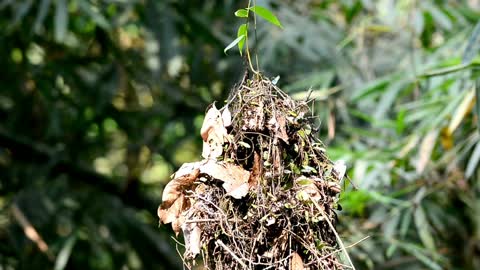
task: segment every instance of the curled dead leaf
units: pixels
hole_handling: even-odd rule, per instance
[[[191,189],[195,180],[197,179],[201,171],[197,168],[192,171],[188,174],[186,174],[172,180],[165,186],[162,197],[162,203],[158,209],[157,213],[159,217],[161,222],[164,224],[172,223],[172,227],[176,234],[178,234],[180,230],[181,225],[183,224],[181,216],[185,209],[189,208],[189,203],[188,199],[184,195],[185,190]]]
[[[223,151],[223,144],[227,141],[226,139],[228,134],[223,122],[222,115],[218,109],[213,104],[206,114],[201,130],[201,136],[204,142],[203,145],[202,156],[207,159],[215,159],[221,155]]]
[[[209,175],[213,178],[220,180],[225,183],[221,186],[226,190],[227,194],[237,199],[243,198],[244,196],[248,194],[249,188],[250,187],[248,182],[250,177],[250,172],[237,165],[230,163],[209,161],[200,168],[201,172]]]

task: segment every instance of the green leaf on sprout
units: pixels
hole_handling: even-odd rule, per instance
[[[257,5],[257,6],[250,7],[250,10],[254,12],[261,17],[274,25],[279,26],[277,27],[283,28],[283,27],[278,19],[271,11],[264,7],[260,6]]]
[[[242,54],[243,47],[244,45],[246,40],[247,34],[247,24],[243,24],[238,27],[237,37],[245,36],[243,37],[245,38],[240,39],[238,43],[238,45],[239,51],[241,56]]]
[[[243,39],[245,39],[245,35],[243,35],[238,37],[228,45],[225,47],[224,51],[225,55],[227,51],[236,45]]]
[[[248,16],[248,10],[246,9],[240,9],[238,10],[234,13],[236,17],[245,18],[249,17]]]

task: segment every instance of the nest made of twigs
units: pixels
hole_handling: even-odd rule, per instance
[[[257,76],[252,79],[245,79],[232,92],[226,105],[219,110],[213,105],[207,112],[201,134],[204,141],[203,161],[184,164],[165,188],[158,214],[162,223],[171,223],[175,233],[183,232],[185,243],[184,263],[189,268],[194,265],[196,257],[201,257],[206,269],[343,269],[337,258],[339,239],[335,229],[337,203],[343,174],[326,155],[324,145],[314,134],[308,101],[299,102],[292,99],[268,79]]]

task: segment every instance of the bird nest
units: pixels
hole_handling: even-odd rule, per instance
[[[201,258],[205,269],[344,269],[338,258],[340,240],[335,230],[337,202],[344,169],[337,166],[326,156],[324,145],[314,134],[308,101],[299,102],[292,99],[269,80],[259,76],[253,79],[244,79],[232,92],[226,105],[218,110],[214,103],[206,114],[201,133],[204,142],[202,155],[205,160],[184,164],[174,175],[163,191],[163,202],[158,211],[160,221],[165,224],[170,223],[176,234],[183,233],[185,248],[182,259],[189,270]]]

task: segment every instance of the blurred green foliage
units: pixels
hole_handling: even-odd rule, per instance
[[[146,0],[1,0],[0,8],[0,187],[0,269],[182,269],[169,228],[157,226],[156,208],[161,200],[161,192],[171,173],[183,163],[199,159],[201,147],[199,132],[206,106],[214,100],[223,101],[231,86],[242,76],[245,66],[240,57],[224,54],[223,49],[237,33],[239,23],[232,14],[247,4],[231,0],[216,1]],[[480,158],[478,65],[480,2],[475,0],[451,1],[421,0],[261,1],[257,4],[270,8],[282,23],[283,30],[261,21],[249,41],[258,54],[261,69],[272,77],[280,75],[279,85],[297,99],[304,99],[311,87],[321,137],[333,159],[344,159],[349,166],[349,175],[358,190],[347,181],[342,195],[339,230],[346,245],[371,236],[348,250],[359,269],[480,269],[480,187],[478,164]]]

